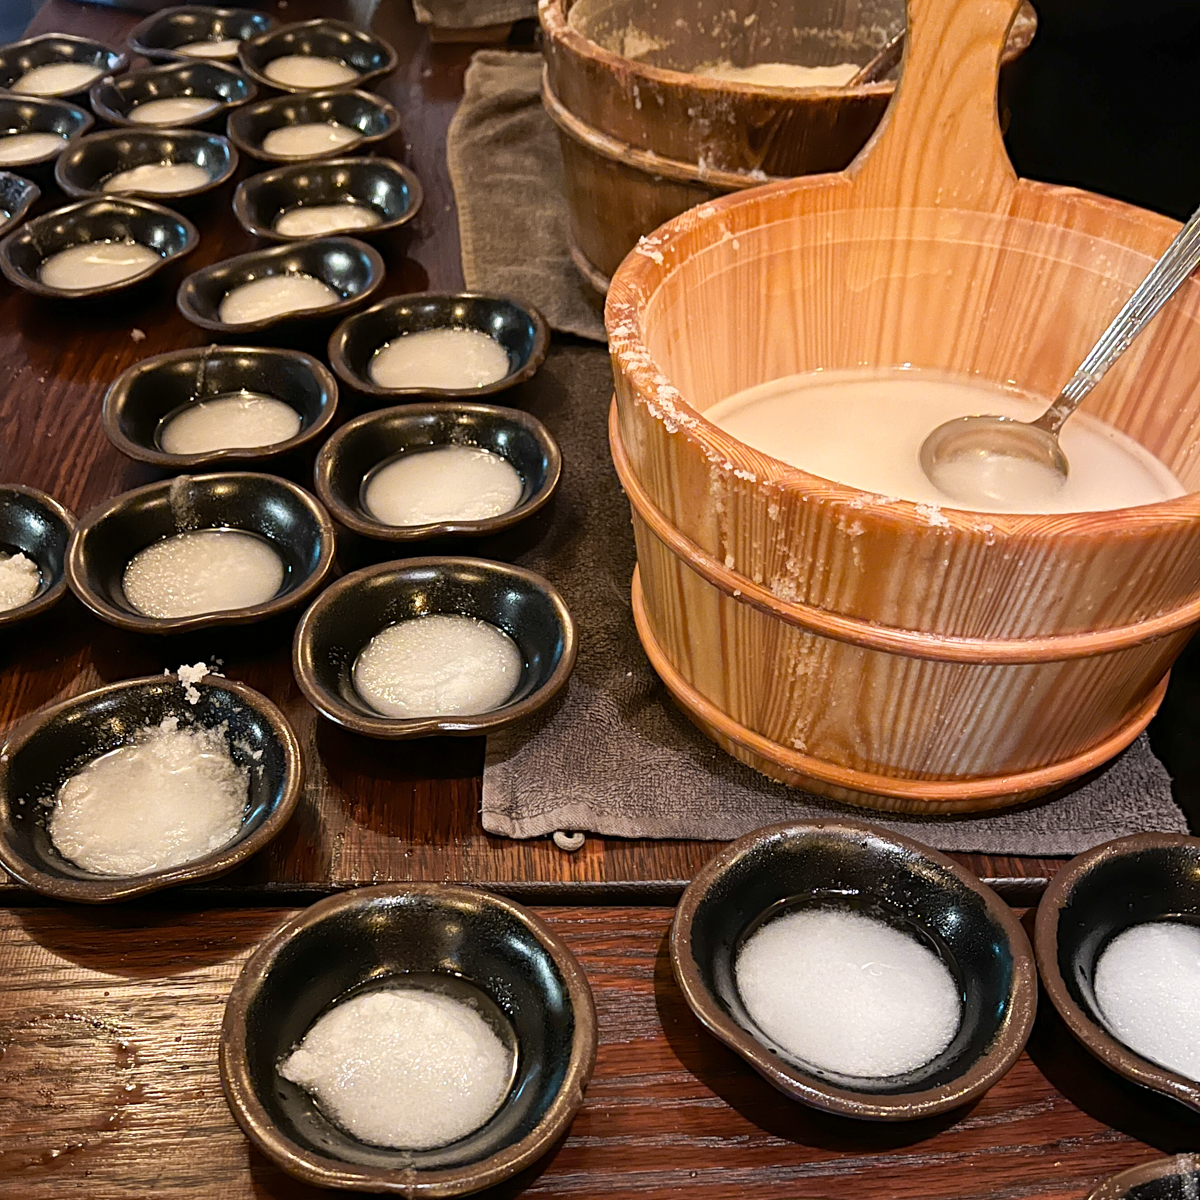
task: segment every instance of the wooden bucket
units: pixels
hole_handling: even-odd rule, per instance
[[[1132,742],[1158,708],[1171,664],[1200,620],[1200,460],[1200,283],[1189,281],[1083,405],[1142,444],[1170,466],[1191,494],[1165,503],[1118,511],[1047,516],[978,514],[895,501],[815,477],[748,448],[702,418],[712,403],[754,384],[812,369],[911,363],[1055,394],[1179,227],[1174,221],[1089,193],[1017,179],[1006,156],[996,118],[996,67],[1017,0],[909,0],[909,48],[901,84],[879,132],[846,172],[771,185],[703,204],[643,241],[615,274],[605,311],[617,389],[609,440],[632,509],[639,557],[633,587],[638,632],[653,664],[690,717],[729,752],[774,778],[864,806],[907,811],[974,811],[1001,807],[1064,786]]]
[[[705,8],[690,0],[539,0],[539,15],[544,35],[543,103],[559,130],[564,162],[572,257],[589,282],[603,295],[613,272],[640,237],[697,203],[775,179],[846,168],[878,124],[896,87],[892,79],[854,88],[789,89],[735,83],[697,76],[675,68],[731,57],[734,62],[784,60],[822,66],[852,60],[863,66],[888,37],[903,27],[903,0],[801,0],[722,0]],[[1026,2],[1005,49],[1006,62],[1025,51],[1036,29],[1036,15]],[[629,29],[645,39],[636,60],[605,47],[622,45]],[[587,10],[587,36],[571,17]]]

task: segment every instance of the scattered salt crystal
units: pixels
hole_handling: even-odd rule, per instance
[[[130,331],[130,338],[136,343],[140,343],[146,339],[147,335],[141,328],[132,328]]]
[[[201,681],[209,672],[207,663],[200,662],[192,666],[181,664],[175,673],[183,686],[185,699],[189,704],[193,706],[199,702],[200,692],[194,685]]]
[[[23,553],[12,554],[0,553],[0,611],[6,611],[28,604],[37,594],[41,585],[41,576],[37,564]]]

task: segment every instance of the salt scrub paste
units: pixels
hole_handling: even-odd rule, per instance
[[[23,553],[8,554],[0,552],[0,611],[7,611],[27,604],[37,595],[41,585],[40,571],[36,563]]]
[[[1077,413],[1064,427],[1059,441],[1071,465],[1065,485],[1048,500],[1042,495],[1029,504],[1015,502],[1001,509],[967,505],[942,493],[924,474],[918,458],[922,441],[937,425],[959,416],[993,414],[1028,421],[1040,416],[1050,403],[976,379],[958,378],[938,372],[896,368],[821,371],[782,378],[727,397],[703,412],[705,418],[745,444],[817,476],[881,495],[923,504],[976,511],[1047,512],[1099,511],[1153,503],[1185,494],[1183,488],[1166,467],[1132,439],[1087,414]]]
[[[0,165],[16,165],[33,162],[50,154],[59,152],[66,146],[67,140],[63,135],[51,132],[16,132],[0,135]]]
[[[130,121],[141,124],[166,125],[193,120],[215,111],[220,107],[220,101],[203,97],[181,96],[147,101],[135,105],[129,110],[128,117]]]
[[[812,909],[788,913],[767,922],[744,942],[735,964],[736,986],[748,1013],[757,1027],[793,1058],[824,1070],[851,1076],[879,1078],[904,1074],[934,1059],[952,1042],[961,1021],[961,1001],[958,987],[948,968],[930,948],[884,922],[853,912],[830,909]]]
[[[409,333],[385,343],[372,356],[368,369],[371,379],[382,388],[407,388],[469,389],[482,387],[502,379],[510,372],[509,352],[488,334],[475,330],[445,327]]]
[[[358,130],[331,121],[282,126],[268,132],[263,139],[262,148],[268,153],[282,157],[302,157],[317,156],[348,145],[360,139],[362,135]]]
[[[31,69],[9,86],[10,90],[17,93],[44,96],[58,95],[77,91],[88,86],[105,72],[105,68],[82,62],[63,62],[40,65]]]
[[[843,87],[859,72],[860,67],[853,63],[841,63],[829,66],[812,67],[780,62],[761,63],[739,68],[726,60],[711,64],[706,64],[696,68],[694,74],[730,82],[799,89]]]
[[[230,59],[236,57],[240,43],[239,39],[226,38],[186,43],[174,47],[174,52],[191,57],[202,58]]]
[[[175,195],[202,187],[211,182],[210,174],[196,163],[182,162],[164,162],[145,164],[115,173],[103,182],[102,191],[109,193],[122,193],[137,192],[168,195]]]
[[[490,518],[512,510],[520,501],[524,484],[514,467],[504,457],[476,447],[452,445],[408,451],[371,473],[364,487],[364,505],[371,515],[387,525],[402,527],[452,521],[472,521]]]
[[[1094,988],[1097,1004],[1110,1031],[1136,1054],[1200,1082],[1200,927],[1182,922],[1154,922],[1134,926],[1117,935],[1102,952],[1095,967]]]
[[[281,213],[276,219],[274,227],[277,232],[288,236],[305,237],[319,236],[344,231],[372,228],[382,223],[382,216],[374,209],[365,205],[344,202],[325,205],[298,206]]]
[[[486,1123],[499,1108],[510,1089],[514,1057],[477,1010],[463,1002],[435,992],[411,988],[395,988],[360,995],[332,1007],[316,1020],[295,1050],[279,1064],[279,1074],[308,1091],[331,1120],[361,1142],[398,1149],[423,1150],[453,1143]]]
[[[231,289],[221,300],[218,311],[219,319],[226,324],[247,324],[291,313],[326,307],[337,303],[342,297],[325,283],[313,276],[298,271],[282,274],[264,276]]]
[[[80,291],[120,282],[138,276],[160,261],[160,255],[151,248],[131,240],[123,241],[112,240],[79,244],[54,254],[43,261],[39,268],[38,277],[43,284],[64,291]]]
[[[158,433],[159,446],[169,454],[187,455],[213,452],[218,450],[266,447],[293,438],[301,429],[301,416],[291,406],[274,397],[244,390],[237,392],[216,395],[203,401],[191,403],[165,417]]]
[[[296,88],[313,89],[338,86],[355,80],[360,73],[344,62],[335,58],[304,55],[283,55],[269,62],[263,70],[263,74],[272,81]]]

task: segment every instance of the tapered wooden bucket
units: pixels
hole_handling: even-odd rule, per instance
[[[1096,195],[1017,179],[1005,154],[996,117],[997,63],[1018,0],[909,0],[909,40],[902,80],[878,133],[845,172],[769,185],[691,209],[639,243],[614,276],[605,311],[617,389],[610,433],[614,461],[632,504],[638,553],[633,603],[641,639],[656,669],[693,720],[731,753],[774,778],[862,805],[910,812],[995,809],[1065,785],[1113,756],[1142,730],[1162,700],[1168,669],[1200,619],[1200,317],[1200,284],[1191,280],[1085,402],[1085,408],[1135,439],[1166,463],[1190,491],[1181,499],[1133,509],[1048,516],[967,513],[892,500],[818,478],[750,449],[703,419],[712,403],[755,384],[810,369],[909,363],[1055,394],[1179,227],[1170,220]]]

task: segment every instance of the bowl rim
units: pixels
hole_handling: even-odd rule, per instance
[[[1101,1064],[1131,1082],[1168,1097],[1195,1111],[1200,1111],[1200,1083],[1141,1056],[1115,1038],[1088,1011],[1073,999],[1058,967],[1058,920],[1071,899],[1078,884],[1097,867],[1146,851],[1190,848],[1200,860],[1200,839],[1185,835],[1149,832],[1111,839],[1074,857],[1053,876],[1038,905],[1034,923],[1034,948],[1042,983],[1049,1000],[1075,1039]]]
[[[73,110],[73,114],[82,119],[77,130],[65,139],[64,145],[35,158],[18,164],[7,164],[4,169],[16,174],[53,162],[79,139],[86,134],[94,127],[96,119],[92,112],[70,100],[53,97],[45,97],[25,96],[0,89],[0,102],[4,101]]]
[[[56,879],[17,854],[0,832],[0,864],[18,881],[38,893],[59,900],[91,904],[104,904],[122,901],[170,887],[212,879],[230,871],[268,844],[291,818],[302,794],[305,772],[299,741],[282,711],[266,695],[238,681],[207,673],[196,685],[231,692],[265,719],[283,749],[285,765],[281,800],[257,829],[203,858],[169,868],[135,876],[98,876],[93,879]],[[48,722],[65,713],[113,695],[162,685],[164,678],[178,680],[177,674],[142,676],[111,683],[36,710],[7,732],[0,747],[0,794],[7,805],[8,761]]]
[[[245,83],[248,90],[246,100],[228,100],[217,97],[205,97],[218,100],[218,106],[209,113],[199,115],[188,121],[163,124],[134,121],[126,114],[112,108],[101,99],[101,91],[107,85],[119,88],[119,80],[106,76],[92,85],[88,93],[88,100],[95,114],[114,127],[158,131],[196,128],[203,123],[214,120],[229,110],[254,102],[259,94],[257,84],[223,60],[188,59],[153,63],[149,66],[131,71],[122,76],[121,80],[139,80],[146,77],[174,73],[193,66],[204,65],[226,73]]]
[[[18,180],[25,185],[24,196],[21,202],[5,221],[0,221],[0,239],[22,223],[32,207],[41,196],[41,190],[37,183],[15,172],[0,168],[0,176],[7,175]]]
[[[127,368],[109,385],[102,402],[101,425],[110,442],[122,453],[133,460],[167,468],[188,470],[227,463],[261,462],[283,455],[320,437],[334,420],[338,405],[338,384],[332,373],[317,359],[302,351],[281,347],[231,345],[212,343],[207,346],[191,347],[165,352],[143,359]],[[302,363],[326,394],[327,399],[319,416],[307,429],[303,428],[291,438],[263,447],[231,448],[181,455],[143,445],[126,436],[118,421],[116,406],[137,379],[155,368],[175,362],[201,358],[214,350],[225,353],[285,357]]]
[[[391,296],[345,318],[329,337],[327,356],[330,366],[343,382],[363,395],[379,399],[395,399],[409,396],[469,400],[476,397],[489,396],[511,388],[530,379],[542,365],[549,351],[550,329],[543,315],[532,305],[508,295],[466,291],[458,292],[425,291]],[[534,342],[528,357],[521,367],[490,384],[474,388],[451,388],[421,387],[387,388],[356,372],[346,359],[345,346],[355,322],[409,304],[427,300],[499,302],[510,305],[527,316],[534,328]]]
[[[334,565],[336,550],[336,533],[332,520],[321,504],[307,491],[289,480],[262,472],[242,471],[222,471],[191,475],[181,475],[143,485],[100,502],[79,519],[68,545],[65,574],[71,591],[94,614],[107,623],[130,632],[159,635],[183,633],[203,628],[250,624],[281,614],[305,602],[323,586]],[[294,588],[258,605],[174,618],[154,618],[116,607],[93,591],[88,584],[84,543],[95,528],[133,501],[150,493],[168,491],[178,479],[188,478],[195,484],[203,485],[218,480],[246,478],[266,481],[289,492],[317,523],[322,543],[317,566]]]
[[[58,603],[66,593],[67,587],[65,546],[63,569],[58,578],[47,588],[25,604],[14,608],[0,611],[0,630],[36,616]],[[0,502],[6,494],[17,494],[30,498],[46,509],[56,521],[61,523],[65,531],[68,546],[78,521],[71,510],[44,491],[30,486],[17,484],[0,484]]]
[[[244,40],[238,48],[238,61],[242,70],[258,83],[279,92],[292,95],[310,93],[317,90],[359,90],[364,85],[396,70],[399,60],[397,50],[387,41],[376,34],[346,21],[327,17],[317,17],[280,25],[251,39]],[[310,89],[281,83],[261,73],[247,61],[246,49],[257,48],[270,38],[302,29],[310,29],[317,26],[330,28],[353,35],[358,40],[371,42],[383,50],[386,61],[382,66],[357,75],[342,88]]]
[[[802,1103],[824,1111],[853,1118],[890,1122],[920,1119],[960,1107],[982,1095],[1010,1070],[1021,1054],[1032,1031],[1037,1001],[1037,977],[1033,953],[1021,924],[1007,904],[979,878],[942,853],[915,840],[873,824],[849,818],[774,823],[737,839],[702,866],[685,890],[677,908],[669,934],[669,953],[674,975],[688,1005],[701,1024],[781,1092]],[[697,910],[715,884],[745,855],[780,837],[802,837],[818,833],[856,840],[867,838],[897,846],[929,861],[981,898],[989,916],[1003,929],[1012,951],[1013,965],[1009,1007],[990,1046],[954,1080],[938,1086],[894,1096],[862,1092],[828,1083],[775,1055],[724,1011],[705,984],[692,952],[691,933]]]
[[[593,995],[585,973],[569,947],[536,914],[516,902],[480,888],[445,883],[413,882],[350,889],[320,900],[284,922],[261,942],[240,971],[227,1000],[219,1041],[218,1059],[223,1088],[233,1115],[250,1141],[288,1174],[320,1187],[431,1197],[464,1195],[501,1183],[542,1157],[566,1132],[583,1103],[584,1092],[594,1069],[597,1050],[597,1019]],[[306,1150],[287,1137],[271,1118],[255,1094],[245,1048],[247,1039],[246,1018],[250,1003],[283,949],[298,935],[340,911],[408,894],[489,905],[526,928],[551,957],[571,1002],[574,1019],[571,1050],[566,1071],[552,1103],[534,1129],[518,1141],[467,1167],[399,1173],[382,1168],[359,1167]]]
[[[250,217],[248,198],[256,189],[298,173],[319,174],[327,168],[380,167],[397,175],[403,180],[408,191],[409,203],[403,214],[389,221],[352,232],[360,238],[371,237],[401,227],[412,221],[421,209],[424,198],[423,188],[417,175],[402,164],[390,158],[370,154],[363,156],[317,158],[310,162],[294,162],[289,166],[282,165],[248,176],[239,183],[234,193],[232,204],[234,216],[245,231],[252,236],[266,240],[291,244],[312,239],[310,235],[282,234],[273,227],[260,226]]]
[[[223,65],[236,60],[236,54],[227,59],[206,59],[202,56],[186,55],[172,48],[149,46],[140,39],[161,20],[182,13],[194,14],[198,12],[210,13],[219,18],[244,13],[258,17],[267,23],[264,33],[272,31],[280,25],[279,20],[271,14],[243,5],[228,6],[205,4],[183,4],[161,8],[148,14],[131,29],[126,36],[126,44],[131,52],[153,61],[178,62],[209,61]]]
[[[395,406],[364,413],[341,426],[321,447],[314,466],[315,491],[336,521],[359,535],[376,540],[394,542],[413,542],[445,536],[484,536],[505,530],[533,515],[549,502],[561,480],[562,460],[558,444],[540,420],[522,410],[484,403],[470,403],[446,400]],[[547,459],[546,479],[527,501],[497,516],[474,520],[443,521],[414,526],[391,526],[368,516],[361,510],[344,503],[332,488],[332,478],[337,459],[347,440],[365,426],[381,423],[396,416],[418,416],[467,413],[499,418],[519,426],[535,438]],[[380,458],[375,467],[388,460]]]
[[[1122,1171],[1106,1179],[1088,1196],[1086,1200],[1128,1200],[1130,1193],[1139,1185],[1186,1173],[1179,1170],[1180,1159],[1195,1155],[1182,1154],[1156,1159]]]
[[[40,42],[53,41],[64,41],[102,51],[109,56],[112,63],[104,68],[100,79],[116,75],[127,69],[129,65],[129,56],[125,51],[116,49],[107,43],[90,37],[65,32],[46,31],[0,45],[0,54],[23,50]],[[32,95],[29,98],[65,101],[74,96],[85,96],[93,84],[89,84],[69,91],[40,96]],[[5,87],[0,87],[0,94],[18,99],[24,98],[24,93],[15,92]]]
[[[559,591],[543,575],[513,564],[470,556],[430,555],[376,563],[347,574],[325,589],[303,613],[293,637],[292,671],[305,698],[325,718],[356,733],[382,740],[400,740],[434,735],[471,736],[497,731],[521,720],[549,703],[564,687],[575,665],[578,637],[576,625]],[[397,718],[361,713],[324,689],[316,677],[312,629],[317,619],[345,593],[380,575],[399,574],[433,568],[448,570],[463,568],[516,579],[544,595],[555,609],[564,645],[557,664],[546,682],[522,699],[481,714],[452,717]]]

